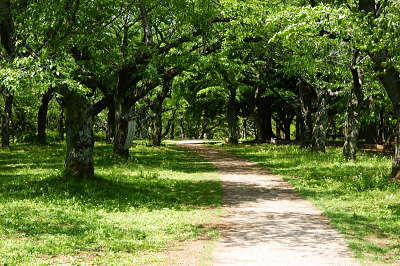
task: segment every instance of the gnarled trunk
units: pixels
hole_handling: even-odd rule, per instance
[[[67,155],[65,161],[65,175],[70,178],[78,179],[79,180],[87,178],[91,178],[94,176],[93,155],[94,138],[93,137],[93,119],[91,110],[92,106],[86,97],[75,93],[69,92],[64,95],[64,99],[66,116],[67,150]]]
[[[46,136],[47,115],[49,102],[50,102],[54,95],[54,90],[55,89],[51,88],[46,91],[42,97],[41,104],[39,108],[37,119],[38,126],[37,133],[37,141],[38,143],[43,145],[47,143]]]
[[[3,114],[2,115],[2,124],[1,128],[2,142],[2,147],[9,147],[10,143],[10,125],[12,113],[12,108],[14,96],[12,94],[6,93],[5,92],[4,97],[5,105]]]

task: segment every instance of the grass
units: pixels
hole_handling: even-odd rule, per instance
[[[341,154],[341,150],[337,148],[329,148],[325,154],[311,152],[292,145],[279,146],[275,145],[241,145],[239,146],[224,146],[228,151],[232,153],[258,163],[273,173],[281,176],[292,184],[298,192],[316,204],[330,218],[332,225],[344,234],[357,258],[361,258],[364,262],[396,264],[400,263],[400,184],[386,184],[391,165],[391,158],[380,154],[359,153],[357,162],[349,162],[344,160]]]
[[[61,145],[54,145],[43,147],[29,145],[14,145],[10,151],[0,150],[0,264],[48,264],[52,263],[69,264],[91,263],[96,264],[136,264],[148,261],[157,261],[156,252],[176,244],[180,241],[206,236],[215,237],[217,232],[204,226],[216,217],[222,198],[222,189],[214,168],[194,153],[175,146],[150,147],[140,144],[131,149],[131,158],[127,160],[113,158],[111,147],[104,144],[97,144],[95,148],[96,179],[79,183],[60,179],[65,147]]]

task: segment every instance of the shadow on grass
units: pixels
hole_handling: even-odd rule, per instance
[[[95,165],[106,167],[121,164],[127,165],[131,164],[132,166],[139,165],[145,168],[156,169],[171,170],[175,172],[190,173],[204,173],[211,172],[213,168],[207,163],[199,159],[199,157],[196,153],[190,152],[180,147],[176,146],[147,147],[145,148],[138,146],[131,149],[129,159],[125,160],[113,157],[109,146],[100,146],[95,148]]]
[[[63,145],[41,146],[19,145],[13,147],[12,152],[0,152],[0,201],[5,202],[16,200],[27,200],[32,199],[43,202],[54,202],[62,205],[71,200],[85,208],[104,209],[110,211],[123,211],[129,208],[166,209],[196,209],[200,207],[213,207],[219,205],[221,201],[222,188],[219,181],[163,178],[159,177],[158,171],[170,170],[174,172],[193,173],[205,173],[212,172],[214,168],[200,160],[196,154],[174,146],[157,148],[145,147],[139,147],[132,150],[132,158],[125,160],[113,158],[110,146],[102,145],[95,147],[96,159],[94,164],[105,170],[116,168],[109,173],[98,175],[95,179],[82,182],[67,181],[59,177],[57,170],[62,164],[64,153]],[[138,171],[139,166],[145,173]],[[39,173],[34,172],[40,169]]]
[[[193,173],[210,172],[211,167],[207,163],[200,161],[198,156],[194,153],[189,153],[181,147],[174,146],[152,147],[148,147],[144,148],[140,146],[131,149],[130,156],[128,160],[113,157],[110,145],[100,145],[95,147],[94,151],[95,155],[95,166],[103,167],[107,168],[115,165],[124,164],[129,164],[133,167],[140,164],[142,167],[155,169],[172,170],[176,172]],[[13,146],[10,150],[0,150],[0,174],[25,169],[62,169],[65,153],[65,147],[61,144],[55,144],[46,146],[42,146],[21,144]]]
[[[109,180],[101,177],[97,177],[92,180],[88,180],[80,182],[74,181],[70,181],[57,177],[51,177],[47,179],[16,184],[9,184],[1,187],[0,192],[3,196],[3,200],[7,201],[32,199],[41,202],[50,202],[62,204],[69,204],[65,202],[71,200],[84,208],[99,209],[103,209],[109,211],[124,211],[130,208],[146,208],[150,210],[167,208],[170,209],[182,209],[186,210],[197,209],[200,207],[216,207],[220,202],[220,195],[221,193],[220,182],[216,181],[201,181],[179,180],[139,175],[134,178],[134,182],[126,182]]]

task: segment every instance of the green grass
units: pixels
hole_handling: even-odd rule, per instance
[[[272,172],[283,177],[293,185],[297,191],[320,207],[330,219],[332,224],[346,236],[349,244],[356,256],[372,263],[400,263],[400,184],[387,184],[386,179],[390,171],[391,163],[391,158],[378,154],[359,153],[357,162],[349,162],[344,160],[341,154],[341,150],[337,148],[328,148],[326,155],[311,152],[292,145],[283,146],[271,145],[242,145],[240,146],[224,146],[228,151],[237,155],[258,163]]]
[[[206,234],[211,237],[216,236],[217,232],[204,226],[216,217],[222,196],[222,188],[213,167],[194,153],[175,146],[167,146],[156,148],[140,144],[131,149],[131,158],[127,160],[113,158],[111,147],[99,143],[95,148],[96,179],[79,183],[65,180],[60,177],[64,156],[64,146],[54,145],[43,147],[28,145],[17,145],[12,147],[10,151],[0,150],[0,264],[90,263],[109,264],[139,263],[145,260],[157,260],[148,255],[187,239],[195,239]]]

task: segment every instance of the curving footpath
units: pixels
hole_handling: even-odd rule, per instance
[[[229,154],[222,150],[186,142],[179,144],[189,149],[197,151],[200,155],[213,164],[218,170],[223,183],[224,193],[223,214],[220,226],[221,237],[213,254],[212,265],[330,265],[358,265],[353,258],[340,234],[330,226],[327,218],[310,202],[298,195],[290,185],[279,177],[271,174],[256,164]]]

